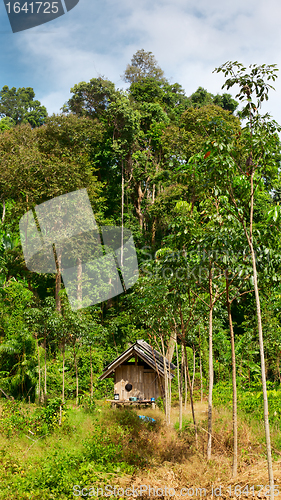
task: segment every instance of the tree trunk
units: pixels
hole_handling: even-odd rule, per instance
[[[144,217],[141,210],[141,205],[144,195],[143,191],[142,191],[140,183],[139,182],[136,186],[137,194],[137,198],[135,201],[135,207],[137,215],[139,222],[141,232],[143,229],[143,225]]]
[[[92,357],[92,347],[90,344],[90,392],[91,404],[93,401],[93,374]]]
[[[63,374],[62,383],[62,403],[64,403],[65,384],[65,377],[64,373],[65,369],[65,340],[63,340],[63,372],[62,376]]]
[[[44,369],[44,402],[46,405],[47,395],[47,354],[46,337],[46,329],[44,332]]]
[[[174,351],[176,344],[176,330],[175,332],[171,334],[168,345],[168,348],[166,352],[166,357],[170,363],[171,362],[173,357]]]
[[[124,168],[123,159],[121,160],[122,164],[122,184],[121,203],[121,271],[122,273],[123,263],[123,256],[124,236]]]
[[[36,344],[38,357],[38,404],[42,403],[41,402],[41,374],[40,359],[40,355],[38,341],[37,333],[35,333]]]
[[[180,374],[180,380],[181,398],[181,405],[182,409],[181,411],[181,415],[183,415],[183,377],[185,369],[184,360],[184,354],[182,348],[181,351],[181,364],[180,369],[181,367]],[[183,347],[182,345],[181,347]]]
[[[59,293],[61,289],[61,256],[57,254],[54,243],[53,245],[53,250],[55,259],[56,269],[56,276],[55,291],[56,309],[60,314],[61,312],[61,299]]]
[[[168,379],[169,395],[169,419],[171,419],[171,408],[172,392],[172,387],[171,389],[172,383],[171,371],[170,362],[169,364],[168,375]]]
[[[280,365],[280,350],[278,353],[276,364],[278,377],[279,379],[279,383],[281,383]]]
[[[185,361],[187,375],[189,387],[190,394],[190,398],[192,414],[193,419],[195,436],[195,440],[196,448],[198,447],[198,441],[197,428],[195,416],[194,406],[193,399],[191,382],[189,373],[187,356],[186,347],[186,345],[184,345],[184,349]]]
[[[152,246],[153,248],[155,244],[156,228],[156,219],[154,216],[152,224]],[[154,204],[155,200],[155,188],[156,188],[155,184],[153,184],[152,195],[152,205]],[[156,169],[157,171],[157,166]]]
[[[194,388],[195,374],[196,364],[196,360],[195,356],[196,352],[194,346],[193,347],[193,366],[192,383],[192,393],[193,395]]]
[[[271,447],[270,430],[269,421],[268,404],[266,382],[266,375],[264,353],[263,335],[262,328],[261,314],[259,294],[257,274],[256,267],[255,254],[253,246],[251,241],[250,249],[252,258],[254,287],[255,293],[257,313],[258,324],[259,342],[260,351],[261,367],[262,387],[263,391],[264,411],[264,420],[266,443],[267,455],[268,471],[270,491],[270,500],[274,500],[274,482],[272,460]]]
[[[177,366],[178,382],[179,402],[179,430],[182,430],[182,376],[183,370],[182,359],[182,355],[181,358],[181,370],[179,367],[178,345],[176,342],[176,346]]]
[[[185,360],[184,361],[184,370],[185,386],[185,402],[184,409],[187,410],[187,397],[188,389],[187,374],[187,370]],[[184,349],[182,345],[182,354]]]
[[[76,340],[73,347],[74,351],[74,363],[75,367],[76,383],[76,406],[78,406],[79,402],[79,398],[78,394],[79,390],[78,370],[77,364],[76,347],[75,348]]]
[[[5,219],[6,208],[5,201],[3,198],[2,203],[3,209],[2,213],[2,217],[1,220],[3,226]]]
[[[78,257],[77,260],[77,303],[78,309],[81,309],[82,307],[82,262],[80,257]]]
[[[237,420],[237,395],[236,372],[236,368],[235,347],[233,326],[232,319],[231,308],[231,304],[229,298],[229,285],[228,272],[226,269],[226,295],[228,315],[229,324],[231,341],[232,370],[232,376],[233,398],[233,454],[232,477],[235,479],[237,476],[238,445]]]
[[[161,342],[163,359],[164,369],[164,376],[165,398],[165,402],[166,412],[165,410],[166,418],[166,422],[169,426],[170,422],[170,413],[169,394],[169,385],[167,368],[165,354],[164,341],[162,335],[161,336]]]
[[[155,246],[156,232],[156,218],[154,218],[152,224],[152,233],[151,242],[153,248]]]
[[[267,458],[270,493],[270,500],[274,500],[274,483],[271,448],[270,429],[269,423],[268,404],[266,382],[266,374],[264,352],[263,336],[260,303],[256,265],[255,253],[253,245],[253,240],[252,236],[253,228],[254,193],[254,168],[252,168],[251,177],[251,192],[250,215],[250,230],[248,235],[248,233],[243,220],[243,228],[248,242],[252,260],[253,275],[253,279],[256,303],[258,326],[259,342],[261,365],[261,373],[263,394],[264,410],[264,421],[266,442]]]
[[[199,360],[200,378],[200,392],[201,398],[200,396],[201,404],[203,401],[203,383],[202,368],[201,351],[201,344],[200,329],[200,325],[199,327]]]
[[[8,400],[13,399],[7,395],[4,391],[4,390],[0,388],[0,390]]]
[[[154,351],[154,350],[151,344],[151,338],[149,334],[150,340],[150,349],[151,347],[153,357],[156,368],[158,380],[159,385],[162,396],[163,403],[165,415],[166,417],[166,404],[165,393],[165,389],[163,388],[162,379],[162,378],[159,373],[158,366],[156,362]],[[163,355],[163,359],[164,361],[164,357]]]
[[[213,303],[212,278],[212,268],[210,265],[209,274],[209,295],[210,299],[209,314],[209,382],[208,405],[208,432],[207,455],[207,460],[211,460],[212,438],[212,402],[213,380],[213,355],[212,332],[212,325]]]

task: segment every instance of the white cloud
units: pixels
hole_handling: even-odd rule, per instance
[[[120,77],[133,54],[140,48],[152,51],[168,78],[181,84],[189,95],[200,85],[215,93],[219,92],[224,77],[212,73],[213,69],[228,60],[238,60],[247,65],[251,63],[276,63],[281,69],[280,36],[279,26],[281,15],[281,4],[276,0],[250,0],[246,1],[208,0],[141,0],[135,3],[130,0],[105,0],[101,4],[96,0],[80,0],[79,4],[69,13],[54,22],[23,33],[18,38],[17,51],[22,54],[22,59],[31,77],[36,93],[47,107],[49,113],[57,111],[70,96],[69,91],[74,84],[101,75],[108,77],[120,87],[125,86]],[[281,122],[281,106],[279,102],[281,84],[275,83],[278,90],[265,109],[271,109],[276,119]]]

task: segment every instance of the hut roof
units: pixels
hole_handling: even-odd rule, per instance
[[[118,366],[134,356],[136,354],[152,368],[162,376],[164,376],[164,363],[163,359],[165,359],[168,375],[168,377],[170,372],[170,379],[175,378],[173,373],[176,367],[173,363],[169,363],[169,361],[165,358],[157,351],[151,347],[148,343],[143,340],[138,340],[113,361],[109,365],[105,367],[103,374],[99,377],[100,381],[110,376]]]

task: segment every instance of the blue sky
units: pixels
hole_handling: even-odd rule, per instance
[[[276,63],[280,70],[280,78],[275,82],[276,92],[270,93],[270,100],[262,109],[271,113],[276,120],[281,124],[281,32],[280,28],[281,5],[279,0],[211,0],[129,0],[81,0],[70,12],[51,22],[29,30],[13,34],[5,10],[4,2],[0,0],[0,89],[5,85],[12,87],[33,87],[37,98],[46,106],[49,114],[58,112],[71,95],[70,88],[75,84],[99,76],[104,76],[111,80],[120,88],[126,87],[120,76],[138,49],[152,51],[168,79],[181,84],[189,96],[199,85],[214,93],[220,92],[223,81],[223,75],[212,74],[212,70],[228,60],[237,60],[246,65],[253,63]]]

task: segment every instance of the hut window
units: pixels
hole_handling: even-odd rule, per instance
[[[129,392],[132,390],[132,384],[128,383],[125,385],[125,388],[128,393]]]

